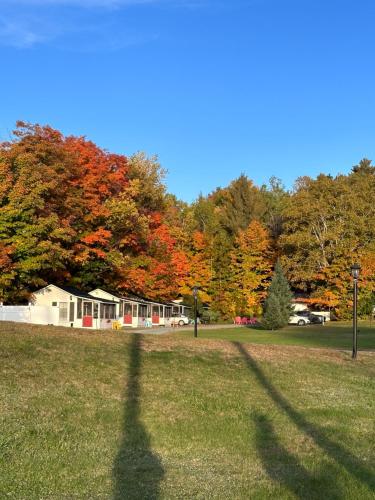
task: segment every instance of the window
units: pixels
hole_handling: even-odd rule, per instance
[[[83,304],[83,316],[92,316],[93,304],[92,302],[88,302],[84,301]]]
[[[59,322],[67,322],[68,318],[68,303],[66,302],[60,302],[59,305]]]
[[[132,309],[132,315],[133,317],[137,317],[137,305],[135,304],[133,304]]]
[[[166,307],[165,308],[165,318],[170,318],[172,313],[172,307],[168,306]]]
[[[82,299],[78,298],[77,301],[77,317],[78,319],[82,319]]]
[[[119,315],[120,317],[123,316],[124,312],[123,313],[124,303],[121,299],[120,301],[119,308]]]
[[[143,318],[145,318],[147,314],[147,309],[146,305],[142,304],[140,304],[138,310],[138,317]]]
[[[124,316],[131,315],[132,315],[132,305],[129,303],[124,303]]]
[[[114,304],[110,304],[109,306],[108,304],[109,309],[110,319],[115,319],[116,317],[116,306]]]
[[[163,318],[164,316],[164,306],[160,306],[160,317]]]
[[[147,305],[147,317],[150,317],[151,315],[151,305]]]
[[[69,320],[70,322],[74,322],[74,302],[70,302],[69,305]]]
[[[155,316],[159,316],[159,306],[157,306],[153,305],[152,308],[152,315]]]
[[[55,307],[57,307],[57,302],[52,302],[52,306]]]
[[[99,306],[99,305],[96,301],[94,304],[94,313],[93,317],[96,319],[98,318]]]
[[[100,315],[101,319],[115,319],[116,308],[115,304],[101,304],[100,311]]]

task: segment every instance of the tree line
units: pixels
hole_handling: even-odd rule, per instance
[[[280,180],[273,176],[268,185],[256,186],[244,173],[224,188],[218,188],[206,196],[201,195],[191,205],[166,192],[164,173],[156,158],[140,153],[127,157],[105,151],[84,137],[66,136],[50,127],[19,122],[10,141],[0,143],[0,300],[11,303],[27,300],[32,292],[49,282],[74,285],[87,290],[99,286],[124,292],[131,292],[151,298],[169,300],[179,295],[190,297],[192,286],[199,285],[201,302],[209,304],[212,311],[224,318],[240,315],[261,315],[275,263],[279,260],[295,294],[301,294],[317,307],[330,307],[341,319],[349,315],[351,303],[350,265],[355,261],[361,262],[360,311],[369,313],[373,304],[375,260],[375,167],[365,158],[347,175],[333,176],[322,174],[315,179],[305,176],[298,178],[293,189],[287,192]]]

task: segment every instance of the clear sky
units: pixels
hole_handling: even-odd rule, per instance
[[[139,150],[158,155],[161,163],[168,171],[167,182],[169,190],[188,202],[225,184],[243,172],[259,184],[265,183],[273,175],[280,177],[289,188],[300,174],[315,176],[319,173],[345,173],[364,156],[375,160],[375,67],[375,0],[0,0],[0,138],[7,139],[17,119],[51,125],[67,134],[85,135],[102,147],[115,152],[131,154]]]

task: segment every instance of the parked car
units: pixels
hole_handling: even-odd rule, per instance
[[[310,322],[314,324],[324,324],[325,321],[325,317],[322,315],[316,314],[311,312],[309,316]]]
[[[330,321],[331,317],[330,319],[331,313],[328,311],[310,311],[312,315],[319,316],[323,317],[323,322]]]
[[[169,318],[169,324],[173,326],[179,325],[180,326],[188,325],[189,323],[189,319],[187,316],[180,314],[176,315],[173,315],[173,316]]]
[[[307,324],[324,324],[324,317],[321,315],[316,314],[312,313],[309,311],[299,311],[298,313],[294,313],[290,318],[288,323],[291,324],[296,324],[300,326],[304,326]]]
[[[310,324],[310,320],[308,316],[303,312],[299,312],[297,313],[293,313],[290,317],[288,323],[289,324],[294,324],[300,326],[304,326],[308,324]]]

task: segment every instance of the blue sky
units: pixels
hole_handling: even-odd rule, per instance
[[[1,94],[0,138],[7,139],[17,119],[51,125],[67,134],[85,135],[107,150],[128,154],[141,150],[158,155],[161,163],[169,172],[167,178],[168,189],[181,198],[191,202],[201,192],[206,194],[218,186],[223,186],[244,171],[257,184],[265,183],[273,175],[280,177],[289,188],[299,175],[346,172],[364,156],[375,160],[374,22],[375,18],[375,2],[368,0],[236,0],[229,1],[193,0],[0,0],[0,26]]]

